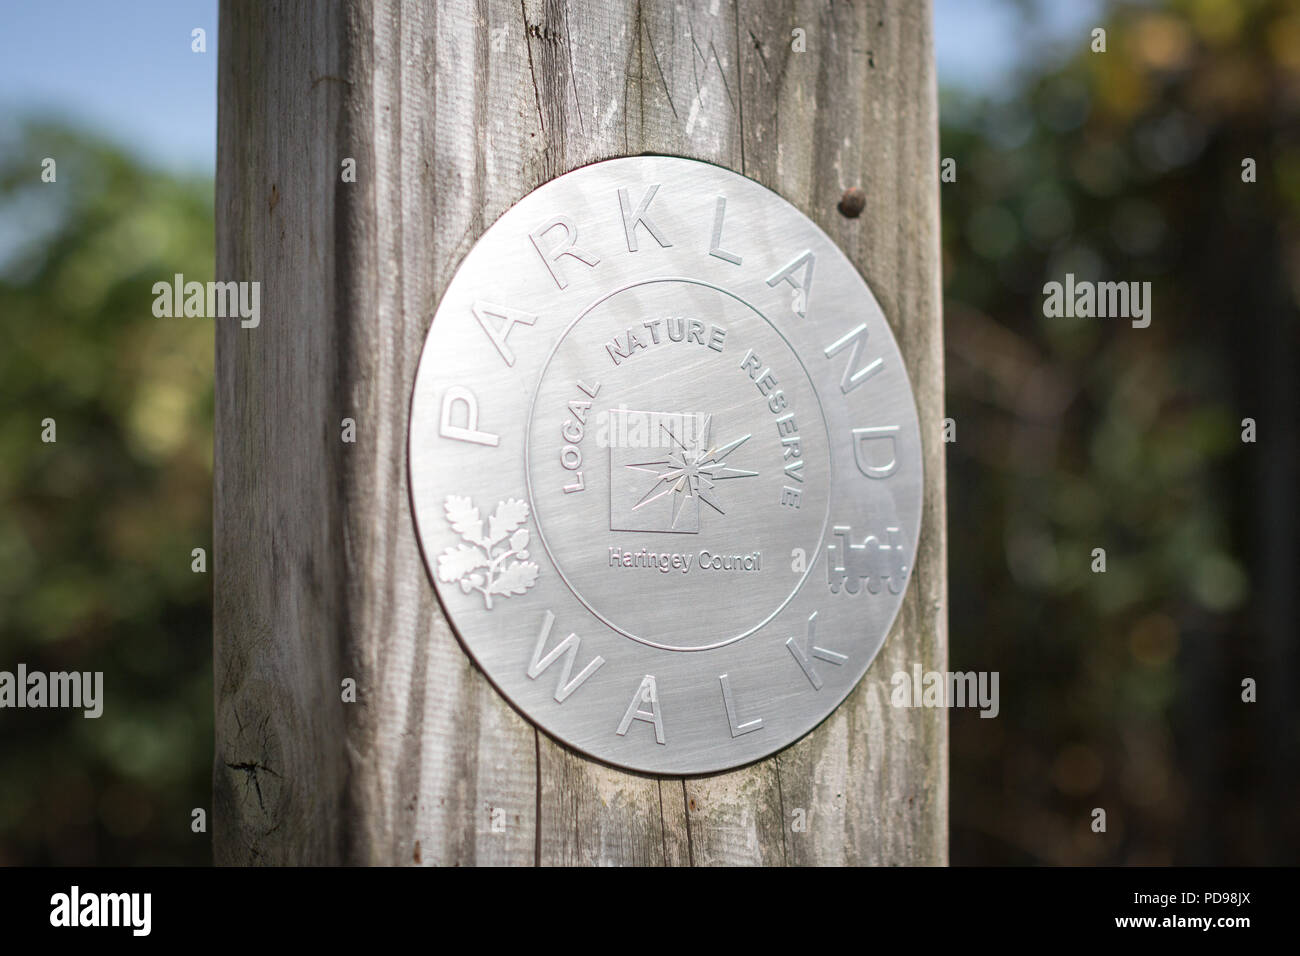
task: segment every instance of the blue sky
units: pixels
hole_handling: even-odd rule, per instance
[[[0,18],[0,117],[23,115],[69,119],[105,134],[161,166],[181,170],[212,173],[215,159],[217,0],[5,0]],[[207,53],[191,53],[191,32],[195,27],[206,29]]]
[[[160,166],[210,175],[214,167],[216,99],[217,1],[211,0],[47,0],[28,3],[9,0],[4,6],[0,36],[0,122],[21,114],[66,118],[100,131]],[[1003,0],[935,0],[936,54],[941,84],[996,93],[1021,57],[1048,53],[1054,43],[1084,44],[1099,7],[1099,0],[1037,0],[1038,14],[1032,24],[1024,24],[1016,7]],[[191,52],[191,31],[197,27],[207,31],[207,53]]]

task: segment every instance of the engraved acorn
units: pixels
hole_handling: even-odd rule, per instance
[[[521,528],[513,533],[510,539],[510,549],[515,552],[515,556],[520,559],[527,559],[529,555],[527,548],[530,537],[528,530]]]

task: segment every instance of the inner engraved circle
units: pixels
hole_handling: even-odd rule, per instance
[[[708,282],[691,278],[667,276],[630,283],[612,291],[595,300],[572,320],[557,339],[541,368],[533,394],[525,429],[524,456],[525,479],[528,496],[534,510],[536,534],[560,578],[582,605],[601,621],[617,632],[646,645],[667,650],[689,651],[713,649],[733,643],[757,631],[774,619],[789,603],[803,586],[815,565],[824,541],[829,520],[833,467],[832,452],[824,410],[813,379],[798,353],[787,339],[765,315],[738,295],[726,289]],[[811,417],[807,407],[793,409],[794,414],[805,420],[815,420],[812,427],[814,440],[821,440],[825,454],[809,464],[821,465],[824,460],[824,492],[825,502],[815,540],[796,542],[811,548],[806,555],[803,570],[794,586],[774,610],[768,613],[757,623],[725,638],[705,644],[687,646],[654,639],[643,634],[635,633],[627,627],[619,625],[607,614],[598,609],[584,595],[569,573],[562,566],[551,539],[547,536],[542,503],[533,482],[533,430],[542,391],[553,362],[563,346],[570,340],[569,336],[581,322],[602,305],[620,294],[636,288],[669,283],[682,283],[719,293],[757,317],[793,358],[804,378],[802,384],[795,382],[796,386],[806,388],[816,408],[816,415]],[[716,469],[729,462],[712,461],[708,455],[725,443],[725,450],[736,446],[732,432],[738,432],[735,421],[722,425],[722,430],[713,431],[712,438],[706,433],[703,444],[693,449],[677,442],[683,453],[677,457],[682,460],[682,466],[660,462],[651,463],[665,466],[666,493],[672,490],[671,482],[676,480],[679,491],[682,481],[699,481],[702,469],[716,477]],[[791,567],[785,563],[792,557],[789,553],[775,553],[764,557],[769,563],[766,568]],[[610,569],[613,575],[638,575],[638,570],[626,568]],[[783,520],[780,527],[784,529],[799,516],[797,512]],[[710,581],[711,585],[725,587],[729,583],[725,577],[720,577],[715,581]],[[726,574],[727,572],[704,571],[696,567],[694,574]],[[775,412],[768,417],[769,405],[756,414],[775,419]],[[735,362],[736,375],[744,375],[743,366]],[[766,403],[768,393],[762,392],[754,397]],[[754,385],[752,372],[748,380],[740,388]],[[633,583],[620,578],[616,579],[620,587]],[[730,477],[742,477],[758,474],[750,471]],[[613,535],[617,532],[611,524],[608,534]],[[597,471],[600,465],[593,463],[590,470]],[[740,485],[744,482],[727,482],[728,485]],[[593,401],[591,414],[595,414],[596,405]],[[772,471],[770,459],[765,470]],[[738,472],[739,469],[726,468],[725,471]],[[725,457],[720,451],[714,457]],[[656,573],[650,580],[655,580],[660,576]],[[713,416],[708,416],[704,427],[708,430],[707,420]],[[664,576],[677,573],[675,569]],[[690,540],[689,535],[679,535]],[[710,513],[709,518],[718,517]],[[716,510],[722,510],[714,504]],[[611,536],[610,540],[619,540]],[[816,521],[815,514],[811,520]]]

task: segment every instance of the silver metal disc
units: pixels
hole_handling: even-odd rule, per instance
[[[544,731],[598,760],[649,773],[692,774],[724,770],[764,757],[800,738],[832,712],[862,676],[883,642],[901,603],[919,532],[923,483],[917,413],[904,365],[883,313],[863,279],[825,233],[781,197],[738,174],[706,163],[667,157],[633,157],[598,163],[563,175],[526,196],[487,230],[462,263],[438,306],[419,364],[411,412],[409,456],[413,509],[421,546],[442,605],[468,652],[507,699]]]

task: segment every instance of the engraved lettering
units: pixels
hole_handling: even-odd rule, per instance
[[[875,427],[853,429],[853,445],[855,462],[860,471],[868,477],[876,479],[886,478],[893,474],[898,467],[896,437],[900,430],[900,426],[881,426]],[[890,450],[888,463],[875,465],[869,461],[866,444],[874,441],[888,441]]]
[[[801,294],[796,297],[796,312],[801,318],[806,315],[807,300],[812,286],[815,257],[811,250],[806,250],[785,266],[778,270],[765,280],[768,285],[774,287],[781,281],[785,281]],[[796,280],[795,273],[802,268],[802,276]]]
[[[622,360],[632,356],[636,349],[646,350],[649,346],[637,336],[632,330],[628,329],[625,334],[625,344],[619,341],[619,337],[615,336],[613,340],[604,346],[614,364],[618,365]]]
[[[576,399],[570,401],[568,407],[571,413],[580,424],[585,425],[586,421],[586,417],[592,406],[592,402]],[[580,436],[579,439],[569,439],[572,440],[580,440]],[[566,421],[566,427],[569,422]]]
[[[721,249],[721,242],[726,206],[726,199],[722,196],[717,196],[711,242],[709,251],[710,255],[734,264],[738,266],[742,264],[742,257]]]
[[[841,380],[841,390],[845,395],[856,388],[883,368],[883,358],[877,358],[855,370],[868,336],[868,330],[865,323],[858,326],[823,350],[828,360],[851,344],[851,352]]]
[[[531,241],[557,285],[562,290],[567,287],[568,282],[559,268],[558,260],[564,256],[569,256],[590,267],[596,266],[600,261],[599,257],[576,248],[577,234],[577,227],[569,217],[561,215],[547,220],[534,229],[529,235]],[[563,235],[543,247],[543,237],[557,228],[563,230]]]
[[[647,350],[656,346],[679,342],[704,346],[718,352],[723,351],[727,332],[725,328],[706,324],[698,320],[682,316],[671,316],[643,322],[642,329],[649,333],[648,338],[640,336],[632,329],[627,329],[622,336],[616,335],[603,346],[610,360],[616,365],[633,356],[637,350]],[[667,340],[663,336],[662,331],[667,328]]]
[[[707,569],[729,571],[761,571],[761,552],[757,551],[747,555],[724,555],[714,554],[707,550],[701,550],[698,556],[698,565],[701,570]]]
[[[661,247],[669,247],[673,244],[666,240],[647,214],[648,208],[659,188],[659,184],[653,184],[645,191],[634,213],[632,210],[627,188],[619,188],[618,194],[629,252],[638,252],[638,243],[635,229],[637,225],[643,225]]]
[[[724,705],[731,733],[733,738],[761,729],[763,722],[761,716],[742,723],[738,723],[735,705],[727,674],[721,674],[719,679],[722,690]]]
[[[618,727],[617,735],[625,736],[633,720],[645,721],[654,725],[657,744],[666,745],[662,719],[659,712],[656,682],[653,676],[646,674],[634,695]],[[642,709],[641,704],[649,704],[649,710]]]
[[[574,473],[574,481],[561,487],[565,494],[578,492],[585,489],[585,482],[583,474],[579,469],[582,461],[581,451],[577,447],[585,435],[585,422],[593,403],[576,397],[568,403],[568,408],[573,417],[564,421],[561,426],[561,434],[564,440],[569,443],[562,448],[560,458],[562,467]],[[594,398],[600,390],[600,384],[590,387],[579,381],[575,383],[579,390],[590,398]]]
[[[513,308],[491,304],[480,300],[475,302],[472,307],[473,314],[509,367],[515,364],[515,357],[507,342],[508,335],[517,323],[532,327],[538,319],[537,315]],[[499,328],[489,319],[498,319],[503,320]]]
[[[499,445],[499,435],[478,430],[478,407],[476,397],[466,386],[455,385],[448,388],[443,397],[440,418],[440,435],[447,438],[494,447]],[[465,425],[455,425],[453,421],[457,404],[465,408]]]
[[[788,639],[786,645],[815,690],[821,690],[824,682],[813,666],[812,657],[840,667],[848,660],[847,656],[815,645],[815,629],[817,613],[814,611],[808,618],[805,643],[802,647],[794,636]]]
[[[779,382],[770,367],[766,367],[750,348],[741,360],[740,367],[755,384],[757,389],[767,400],[766,405],[773,414],[778,416],[775,420],[780,441],[786,476],[801,483],[804,479],[802,473],[803,461],[800,455],[800,444],[797,425],[792,411],[782,415],[777,414],[789,406],[789,401],[783,389],[778,388]],[[781,504],[798,508],[800,496],[796,491],[787,486],[781,496]]]
[[[616,335],[613,340],[604,346],[610,358],[616,366],[620,363],[622,359],[626,358],[630,355],[630,351],[625,351],[623,345],[619,340]]]
[[[664,573],[674,570],[684,574],[690,571],[692,563],[696,556],[692,553],[664,552],[653,552],[643,548],[637,552],[621,550],[615,547],[608,547],[608,567],[621,568],[645,568],[654,569]]]
[[[554,696],[555,701],[562,704],[569,696],[601,667],[605,661],[600,655],[595,656],[577,676],[570,678],[580,650],[580,639],[572,632],[543,657],[543,651],[554,621],[554,613],[547,608],[527,671],[527,676],[534,680],[564,655]]]

